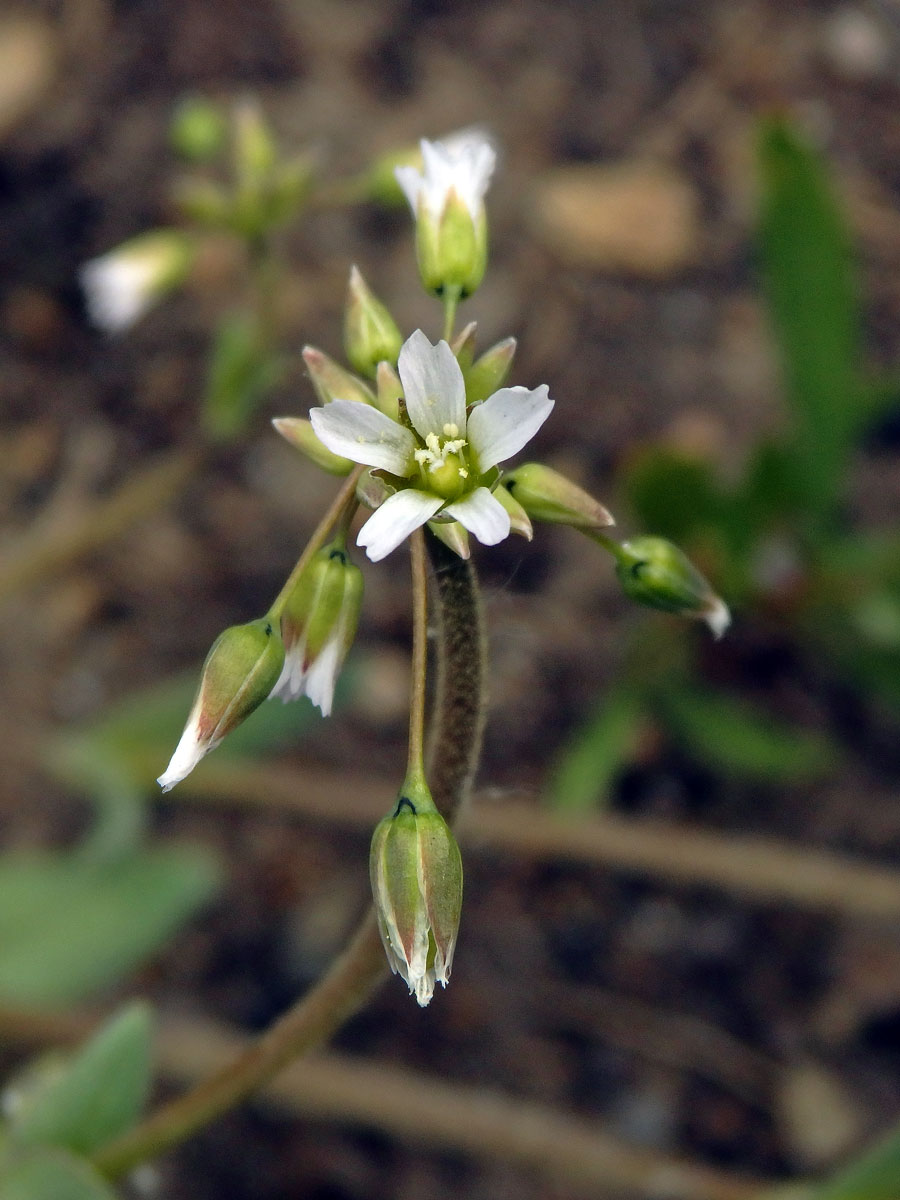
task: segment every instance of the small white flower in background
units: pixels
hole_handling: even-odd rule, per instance
[[[492,143],[482,131],[473,129],[433,142],[422,140],[421,147],[423,164],[421,171],[415,166],[395,167],[396,180],[406,196],[416,220],[416,252],[421,276],[426,289],[439,295],[452,288],[462,297],[470,295],[482,281],[487,259],[487,228],[483,201],[496,163],[496,154]]]
[[[457,521],[485,545],[495,545],[510,533],[510,515],[491,490],[499,477],[496,465],[519,452],[537,432],[554,407],[545,384],[533,390],[522,387],[503,387],[467,413],[463,375],[455,356],[445,340],[433,346],[419,329],[403,345],[397,362],[410,427],[369,406],[339,398],[309,413],[316,436],[331,452],[394,475],[399,488],[380,505],[359,532],[358,541],[373,562],[384,558],[415,530],[438,515]]]
[[[126,331],[161,298],[184,279],[190,263],[190,250],[186,238],[176,230],[161,230],[142,235],[83,265],[79,273],[91,322],[106,333],[116,334]]]

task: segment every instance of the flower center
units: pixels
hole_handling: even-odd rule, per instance
[[[455,499],[464,491],[469,474],[464,449],[467,445],[466,439],[459,436],[459,427],[453,423],[445,423],[441,434],[429,433],[425,439],[425,446],[415,451],[414,456],[419,466],[425,483],[429,490],[447,499]]]

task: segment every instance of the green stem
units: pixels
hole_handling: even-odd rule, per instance
[[[602,533],[594,529],[580,529],[582,533],[605,549],[618,561],[622,561],[624,557],[620,544],[613,539]]]
[[[273,621],[277,621],[280,617],[288,598],[303,572],[313,557],[322,547],[336,523],[345,535],[358,503],[356,499],[356,486],[359,478],[365,468],[361,466],[354,469],[338,493],[333,502],[318,524],[299,559],[266,615]]]
[[[446,287],[442,297],[444,309],[444,328],[443,337],[448,343],[452,340],[457,308],[460,297],[460,291],[458,287]]]
[[[140,1124],[99,1150],[93,1164],[108,1178],[120,1177],[141,1163],[181,1143],[268,1083],[280,1070],[331,1035],[358,1008],[386,973],[384,954],[371,910],[346,948],[319,983],[246,1050],[199,1085],[159,1108]],[[436,585],[438,636],[438,689],[430,768],[434,798],[444,817],[452,817],[467,794],[476,767],[483,723],[484,639],[474,570],[431,536],[427,539]]]
[[[427,633],[428,611],[426,561],[423,530],[419,529],[414,532],[411,538],[413,637],[411,672],[409,736],[407,768],[407,781],[425,783],[424,761],[424,740],[427,652]]]

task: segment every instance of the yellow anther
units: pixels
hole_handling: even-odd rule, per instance
[[[443,431],[445,438],[457,438],[459,435],[459,428],[455,423],[449,422],[444,424]]]

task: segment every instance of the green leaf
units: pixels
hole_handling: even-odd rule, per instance
[[[641,524],[655,533],[676,542],[689,542],[699,527],[717,524],[721,516],[722,498],[716,486],[710,466],[707,462],[659,447],[651,447],[641,453],[629,466],[626,479],[627,498]]]
[[[206,392],[203,404],[203,420],[208,431],[215,440],[229,441],[241,435],[262,399],[277,384],[283,373],[283,364],[266,348],[265,339],[256,319],[240,314],[224,321],[217,333],[212,351]]]
[[[762,125],[759,150],[762,191],[759,232],[765,288],[794,421],[793,453],[812,531],[823,529],[839,496],[843,471],[863,413],[860,382],[857,376],[859,349],[859,318],[848,235],[821,158],[783,118],[771,118]]]
[[[658,697],[661,710],[671,730],[690,752],[709,766],[728,774],[784,783],[801,781],[818,777],[832,768],[838,759],[837,748],[823,736],[796,728],[787,728],[753,706],[722,693],[688,688],[673,688],[660,693]]]
[[[5,1002],[51,1006],[80,1000],[123,977],[165,944],[172,934],[216,891],[220,872],[208,851],[197,846],[181,845],[146,850],[110,863],[51,853],[9,854],[0,859],[0,996]]]
[[[134,1003],[114,1017],[75,1053],[60,1075],[30,1098],[13,1122],[14,1137],[20,1144],[61,1146],[76,1153],[89,1154],[111,1139],[124,1132],[136,1121],[146,1101],[151,1077],[151,1012],[145,1004]]]
[[[864,1154],[830,1181],[810,1189],[807,1200],[896,1200],[900,1192],[900,1128],[895,1128],[885,1139]]]
[[[116,1200],[116,1194],[90,1164],[59,1150],[39,1150],[17,1159],[0,1174],[0,1195],[3,1200]]]
[[[547,786],[547,797],[550,805],[560,811],[573,813],[589,811],[605,805],[609,799],[609,790],[616,774],[627,761],[635,746],[642,715],[642,699],[632,687],[620,686],[610,692],[592,717],[576,733],[564,750]]]

